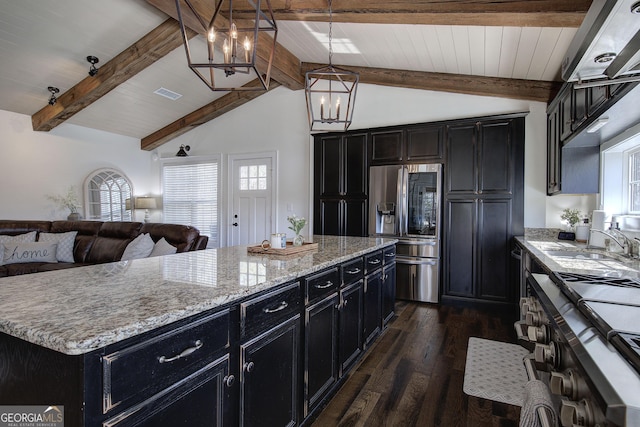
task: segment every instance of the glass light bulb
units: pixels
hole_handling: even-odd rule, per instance
[[[244,49],[248,51],[251,49],[251,43],[247,36],[246,38],[245,36],[244,43]]]
[[[215,40],[215,31],[212,29],[208,32],[207,37],[208,41],[211,43],[213,43]]]
[[[237,39],[238,34],[236,24],[234,23],[232,23],[230,30],[230,32],[231,38],[236,39]]]

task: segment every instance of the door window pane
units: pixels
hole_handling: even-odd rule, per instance
[[[267,172],[268,174],[267,165],[259,165],[239,166],[239,186],[241,191],[254,190],[268,190],[267,179]]]

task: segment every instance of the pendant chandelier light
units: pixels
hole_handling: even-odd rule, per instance
[[[329,0],[329,66],[310,71],[305,74],[305,92],[309,122],[311,131],[346,131],[351,124],[357,87],[359,80],[359,74],[332,65],[332,0]]]
[[[205,15],[202,11],[203,7],[196,9],[190,0],[176,0],[177,13],[186,53],[188,65],[195,74],[213,91],[245,91],[268,90],[271,70],[276,44],[277,28],[269,0],[261,0],[242,2],[243,7],[249,6],[253,9],[234,10],[233,0],[211,0],[212,6]],[[242,86],[249,81],[241,75],[248,75],[254,73],[261,85]],[[204,44],[201,38],[188,39],[188,27],[204,36]],[[257,51],[266,52],[261,58],[257,58]],[[195,2],[198,7],[205,2]],[[240,16],[243,19],[235,19],[233,15]],[[272,33],[270,37],[263,33]],[[257,62],[261,63],[259,71]]]

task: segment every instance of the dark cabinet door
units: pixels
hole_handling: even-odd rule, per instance
[[[341,208],[342,202],[341,200],[327,200],[321,199],[316,201],[316,205],[314,208],[314,234],[329,235],[340,235],[342,228],[342,212]]]
[[[381,301],[382,279],[382,270],[379,269],[375,272],[366,276],[364,286],[363,323],[364,349],[366,349],[375,339],[381,330]]]
[[[480,200],[478,207],[478,234],[477,238],[478,268],[478,289],[477,296],[484,299],[506,302],[510,300],[512,296],[513,283],[510,279],[509,273],[510,269],[511,231],[511,217],[512,207],[511,200],[495,200]]]
[[[315,180],[315,192],[318,197],[336,197],[343,193],[343,186],[341,174],[343,169],[342,154],[342,137],[336,136],[319,137],[316,141],[314,148],[314,158],[316,179]]]
[[[445,191],[448,193],[475,193],[477,188],[476,145],[476,128],[475,124],[464,124],[466,125],[449,126],[447,130],[447,162],[446,167],[448,170],[445,181],[446,185]]]
[[[605,103],[609,98],[609,93],[610,86],[597,86],[588,89],[588,97],[587,114],[590,118],[597,111],[599,107]]]
[[[390,164],[395,164],[404,160],[403,152],[402,148],[403,144],[403,130],[387,130],[383,131],[373,131],[370,133],[371,141],[371,165]]]
[[[339,358],[340,378],[352,367],[363,349],[363,293],[364,279],[361,279],[344,287],[340,292],[339,331]]]
[[[350,197],[355,197],[366,198],[368,191],[367,145],[367,134],[355,134],[344,137],[343,148],[344,166],[344,177],[343,194]]]
[[[406,132],[406,160],[409,162],[416,162],[420,161],[431,162],[436,162],[441,161],[443,156],[442,152],[444,127],[443,125],[428,125],[426,126],[421,126],[408,128]]]
[[[511,122],[497,121],[497,122],[479,123],[479,141],[477,149],[478,153],[477,165],[479,181],[478,186],[478,193],[485,195],[492,194],[510,194],[513,186],[512,143],[511,132],[512,126]]]
[[[447,215],[445,223],[446,247],[446,252],[444,264],[444,282],[445,294],[453,296],[475,297],[474,280],[474,272],[475,232],[476,200],[466,200],[447,200],[446,211]]]
[[[574,103],[573,108],[573,112],[572,131],[574,131],[587,119],[588,105],[588,96],[589,92],[588,89],[573,89],[573,99]]]
[[[230,362],[228,355],[202,368],[192,376],[162,392],[156,394],[153,398],[111,418],[105,425],[121,427],[192,426],[231,426],[237,424],[237,417],[230,402],[231,398],[230,391],[237,381],[229,373]]]
[[[559,136],[559,125],[558,121],[559,115],[559,111],[557,105],[547,113],[547,123],[547,194],[550,195],[560,192],[561,188],[561,142]]]
[[[246,343],[241,344],[240,351],[241,362],[240,399],[240,426],[293,426],[298,424],[297,404],[298,400],[298,374],[300,366],[298,360],[300,344],[300,314]]]
[[[304,390],[304,416],[306,417],[309,413],[322,399],[333,385],[337,382],[339,373],[337,352],[338,338],[338,313],[339,297],[337,292],[323,300],[305,309]]]
[[[382,298],[382,327],[386,326],[389,321],[393,318],[395,307],[396,283],[396,265],[395,261],[389,263],[384,266],[383,271]]]
[[[340,235],[351,236],[367,236],[367,226],[368,204],[367,200],[344,200],[342,204],[342,209],[343,211],[341,215],[343,222],[342,227],[339,233]]]
[[[559,112],[559,126],[560,140],[563,141],[569,137],[572,133],[573,115],[572,94],[570,89],[564,92],[561,96],[558,104]]]

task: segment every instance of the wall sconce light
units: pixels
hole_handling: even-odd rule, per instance
[[[59,93],[59,89],[56,87],[49,86],[47,90],[51,93],[51,97],[49,99],[48,104],[52,106],[56,104],[57,101],[56,94]]]
[[[134,207],[136,210],[140,209],[144,209],[145,213],[144,222],[148,223],[150,220],[149,210],[157,208],[156,198],[147,196],[145,197],[136,197],[134,201]]]
[[[181,145],[179,150],[176,154],[177,157],[186,157],[188,156],[187,152],[190,151],[190,146],[188,145],[183,145],[185,144]]]
[[[94,76],[98,73],[98,68],[94,67],[99,61],[98,57],[92,56],[87,56],[86,59],[91,65],[88,74],[93,77]]]

